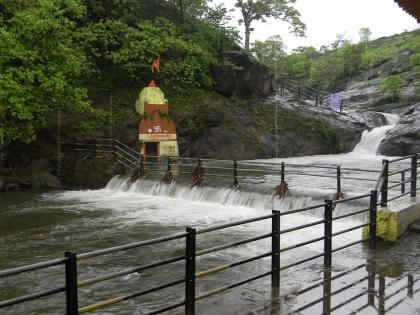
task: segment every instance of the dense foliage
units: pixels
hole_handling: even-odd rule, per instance
[[[150,63],[155,56],[160,55],[163,63],[158,79],[160,86],[173,95],[187,95],[199,90],[210,90],[212,86],[210,73],[212,65],[218,63],[222,51],[236,46],[237,34],[227,26],[228,12],[223,6],[209,7],[206,0],[184,0],[179,8],[179,1],[163,0],[0,0],[0,143],[13,140],[29,142],[35,138],[38,129],[46,125],[49,118],[59,109],[66,111],[87,113],[83,122],[86,126],[90,117],[97,121],[107,121],[103,110],[90,104],[97,95],[111,95],[117,91],[121,96],[127,91],[134,91],[143,86],[152,78]]]
[[[370,31],[366,28],[362,28],[359,33],[361,40],[357,43],[353,43],[342,34],[338,34],[336,40],[330,46],[323,46],[318,50],[313,47],[300,47],[288,55],[284,52],[284,44],[279,36],[274,37],[262,42],[256,40],[251,51],[258,60],[277,70],[279,76],[286,76],[312,86],[328,91],[341,90],[347,82],[360,76],[365,76],[364,79],[371,79],[379,75],[375,69],[386,65],[392,68],[392,61],[401,61],[405,68],[397,70],[411,76],[420,76],[420,43],[419,30],[373,41],[369,41]],[[398,92],[395,87],[399,81],[394,78],[392,84],[395,88],[391,90],[389,82],[383,84],[383,91],[390,91],[392,97],[398,97]]]

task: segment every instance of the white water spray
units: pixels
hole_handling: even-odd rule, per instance
[[[378,150],[381,142],[386,137],[386,133],[390,130],[395,126],[399,119],[399,115],[383,113],[384,117],[385,117],[388,124],[384,126],[374,128],[368,132],[367,130],[363,132],[360,142],[357,144],[352,152],[353,155],[377,155]]]

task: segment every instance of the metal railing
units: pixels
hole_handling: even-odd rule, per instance
[[[172,181],[177,176],[189,176],[193,177],[194,171],[200,167],[204,169],[203,176],[198,182],[200,186],[209,179],[213,178],[224,184],[230,183],[233,187],[239,187],[244,181],[251,176],[279,175],[279,185],[284,185],[290,179],[297,176],[329,178],[335,187],[335,194],[333,199],[340,199],[344,197],[343,182],[371,182],[380,197],[380,205],[385,208],[389,202],[407,196],[416,197],[418,173],[418,159],[419,153],[391,160],[383,160],[381,169],[374,169],[343,167],[336,165],[301,165],[281,162],[281,164],[246,161],[203,159],[176,157],[178,158],[149,156],[147,160],[141,154],[120,141],[115,139],[92,139],[80,139],[74,143],[76,150],[83,152],[91,157],[112,158],[126,167],[131,171],[140,169],[140,175],[153,174],[163,177],[170,173]],[[390,191],[394,192],[397,190],[401,191],[398,195],[389,196]],[[191,186],[194,186],[197,180],[193,178]],[[379,175],[376,179],[372,176],[376,174]]]
[[[416,197],[418,189],[417,184],[419,169],[418,161],[419,153],[390,160],[383,160],[382,165],[382,169],[380,173],[375,187],[380,193],[380,205],[387,208],[388,202],[401,198],[408,195],[413,198]],[[389,194],[390,190],[397,190],[397,195],[390,197]],[[409,190],[405,189],[407,185],[409,185]],[[393,179],[398,176],[400,178]],[[409,177],[406,176],[408,172]]]
[[[302,99],[307,100],[314,102],[314,105],[317,106],[325,104],[331,96],[331,93],[303,84],[299,81],[290,79],[284,77],[280,79],[279,85],[280,95],[286,94],[284,93],[287,92],[297,97]]]
[[[377,192],[340,200],[327,200],[323,203],[309,207],[281,212],[274,210],[267,215],[205,228],[198,229],[187,227],[186,232],[164,237],[108,248],[82,254],[67,252],[63,258],[7,270],[0,271],[0,278],[8,277],[30,271],[40,270],[61,264],[65,264],[65,286],[46,290],[23,296],[13,298],[0,302],[0,309],[59,293],[65,292],[66,300],[66,311],[68,315],[83,314],[167,288],[181,284],[185,285],[185,299],[147,314],[159,314],[183,306],[187,315],[195,314],[195,304],[199,301],[214,295],[267,276],[271,276],[271,286],[277,289],[280,285],[280,272],[296,266],[323,257],[325,267],[330,268],[332,263],[333,253],[361,243],[368,242],[370,248],[376,248],[376,218]],[[173,241],[185,238],[185,255],[173,257],[132,268],[96,277],[78,281],[78,261],[94,258],[100,256],[142,247],[155,245]],[[162,266],[166,266],[178,262],[185,262],[185,274],[178,278],[152,288],[145,289],[85,306],[79,307],[78,289],[84,287],[130,274],[141,272]],[[203,293],[196,293],[196,281],[200,279],[232,268],[259,260],[271,256],[271,268],[261,274]],[[202,271],[196,271],[196,258],[220,251],[269,238],[271,241],[271,250],[245,259]],[[197,238],[209,233],[265,220],[271,220],[271,230],[264,234],[234,242],[203,249],[197,250]],[[280,229],[280,221],[282,217],[308,212],[317,208],[324,208],[324,217],[320,220],[285,229]],[[323,227],[323,236],[284,247],[280,247],[280,237],[285,234],[300,230],[307,229],[316,226]],[[323,249],[321,253],[296,261],[281,266],[280,255],[282,253],[312,244],[318,242],[323,242]],[[362,209],[343,215],[333,215],[333,205],[366,198],[370,198],[370,208]],[[333,247],[332,239],[338,236],[364,227],[369,226],[369,236],[337,247]],[[369,213],[369,222],[356,225],[346,229],[333,232],[334,222],[361,213]]]

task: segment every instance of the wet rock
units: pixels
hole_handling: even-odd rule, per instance
[[[408,155],[420,152],[420,102],[413,105],[407,113],[407,114],[402,117],[395,128],[391,129],[381,144],[379,151],[381,154],[393,156],[401,156]]]
[[[40,171],[42,172],[34,173],[31,178],[32,182],[32,186],[34,187],[41,188],[61,188],[62,184],[59,179],[50,173],[46,171]]]

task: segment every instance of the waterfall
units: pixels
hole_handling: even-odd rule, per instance
[[[280,198],[272,193],[266,193],[222,187],[191,187],[174,182],[169,185],[151,180],[145,179],[139,179],[135,182],[131,182],[128,176],[118,175],[112,178],[105,187],[105,191],[124,191],[128,193],[152,196],[156,196],[173,198],[175,203],[179,200],[190,202],[201,202],[233,207],[243,207],[255,209],[265,214],[267,210],[276,209],[282,212],[311,206],[318,204],[322,204],[325,197],[308,195],[290,196],[284,198]],[[360,209],[361,205],[366,206],[363,201],[356,201],[350,205],[347,204],[343,206],[339,205],[335,210],[335,214],[339,214],[350,213],[356,209]],[[321,207],[304,213],[322,217],[324,211],[323,207]]]
[[[385,118],[387,122],[387,125],[379,127],[374,128],[370,131],[366,130],[362,133],[362,136],[360,141],[355,147],[351,153],[354,155],[377,155],[378,150],[381,142],[386,136],[386,133],[395,126],[399,119],[399,116],[394,114],[382,113]]]

